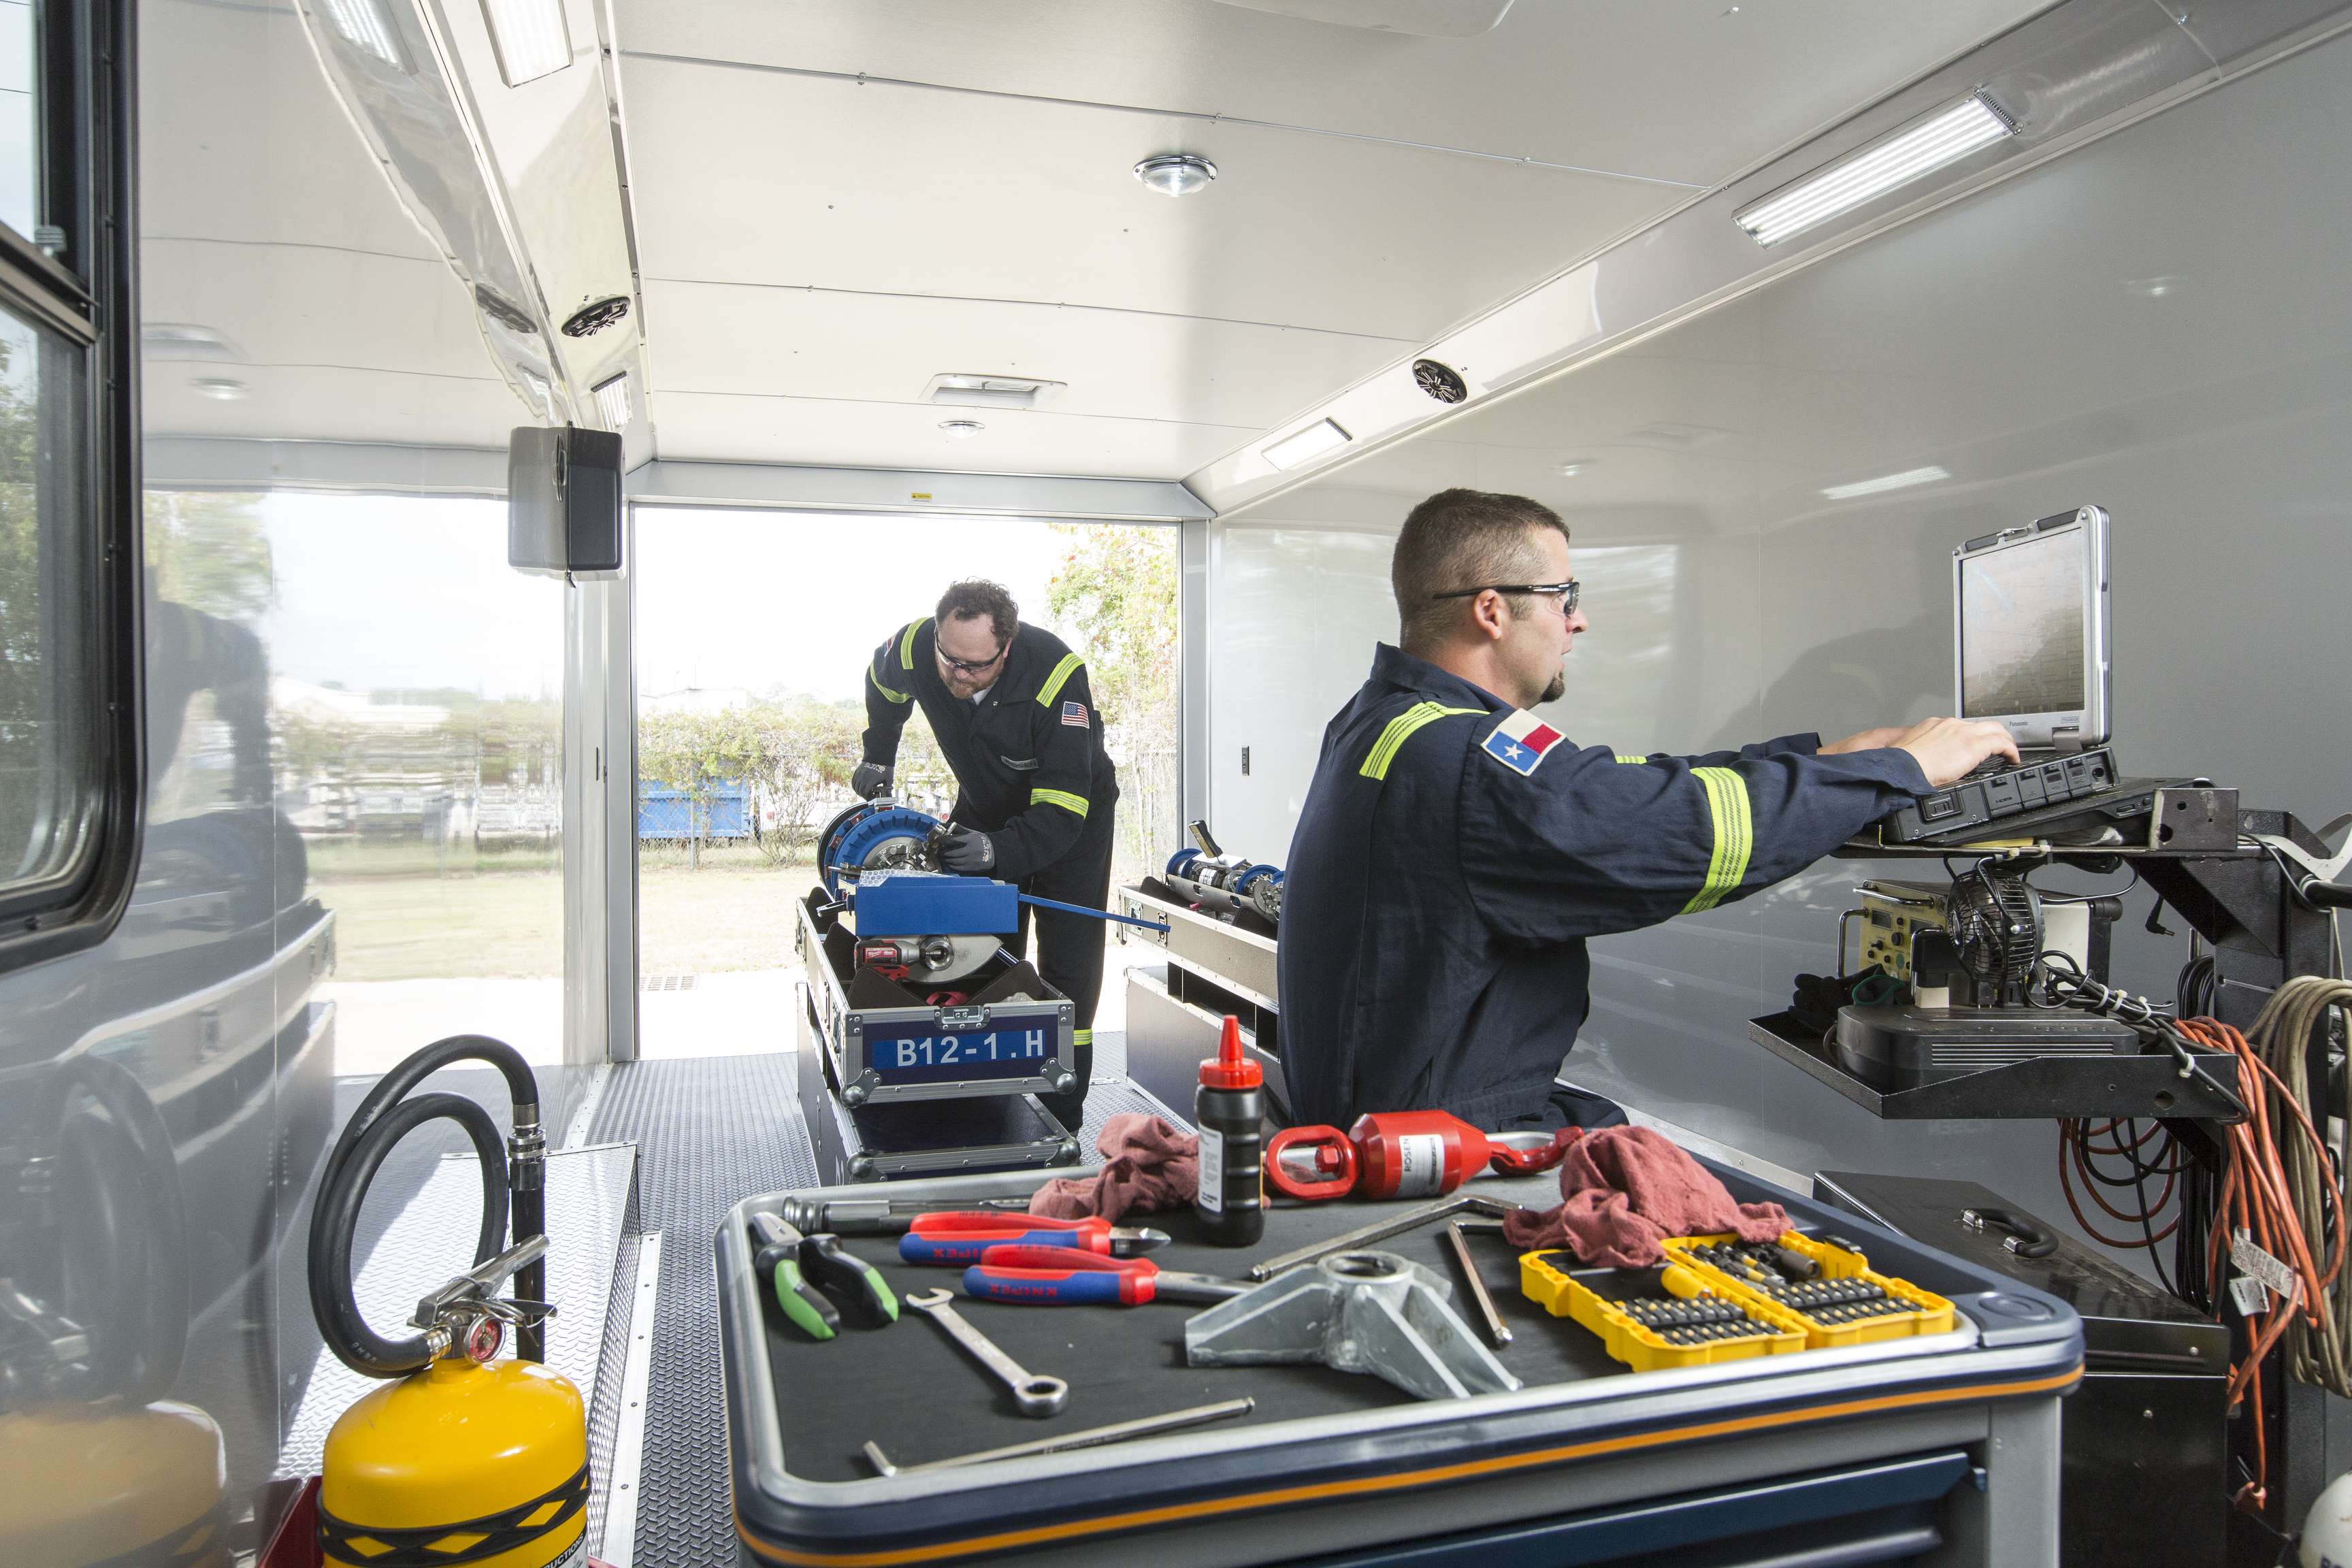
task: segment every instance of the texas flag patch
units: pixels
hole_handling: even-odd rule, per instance
[[[1061,723],[1066,726],[1084,728],[1088,727],[1088,714],[1085,705],[1076,701],[1065,701],[1061,707]]]
[[[1524,710],[1513,710],[1486,739],[1483,748],[1502,764],[1524,775],[1531,775],[1549,750],[1562,741],[1563,737],[1542,721]]]

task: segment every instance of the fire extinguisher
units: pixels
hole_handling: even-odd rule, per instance
[[[1276,1134],[1264,1159],[1266,1180],[1280,1193],[1303,1201],[1323,1201],[1358,1193],[1375,1199],[1441,1195],[1482,1173],[1530,1174],[1554,1168],[1582,1132],[1580,1128],[1486,1133],[1444,1110],[1366,1113],[1345,1133],[1328,1125],[1295,1127]]]
[[[328,1347],[352,1370],[385,1381],[346,1410],[326,1439],[317,1512],[320,1555],[330,1568],[375,1568],[436,1560],[451,1540],[470,1539],[459,1561],[505,1568],[549,1568],[579,1556],[590,1488],[584,1402],[575,1384],[541,1363],[549,1303],[541,1299],[544,1276],[544,1146],[534,1074],[512,1047],[482,1036],[456,1036],[425,1047],[386,1075],[362,1101],[329,1157],[313,1215],[309,1264],[311,1307]],[[394,1145],[425,1121],[453,1120],[468,1136],[478,1160],[484,1203],[473,1268],[424,1298],[403,1337],[382,1336],[362,1318],[353,1293],[352,1243],[368,1185]],[[467,1058],[488,1062],[506,1077],[513,1109],[513,1133],[503,1146],[490,1113],[464,1095],[413,1091],[436,1069]],[[520,1356],[499,1358],[510,1331]],[[519,1294],[499,1294],[511,1277]]]

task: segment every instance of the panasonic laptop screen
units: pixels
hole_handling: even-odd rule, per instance
[[[1961,717],[2002,721],[2021,746],[2075,748],[2101,743],[2108,738],[2106,515],[2095,507],[2046,518],[2032,526],[1972,542],[1956,552],[1958,708]]]

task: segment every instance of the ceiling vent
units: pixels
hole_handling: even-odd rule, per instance
[[[1423,358],[1415,361],[1412,368],[1415,382],[1423,393],[1441,404],[1456,405],[1467,400],[1468,390],[1463,377],[1452,368],[1435,360]]]
[[[1014,409],[1042,407],[1055,401],[1066,387],[1066,383],[1022,376],[958,373],[935,375],[926,387],[926,399],[932,404]]]
[[[616,296],[593,301],[582,307],[562,323],[562,331],[573,339],[588,337],[625,318],[630,309],[630,300],[624,296]]]
[[[1471,37],[1491,31],[1510,9],[1514,0],[1221,0],[1230,5],[1328,24],[1429,37]]]
[[[141,324],[142,349],[151,357],[173,360],[237,361],[242,355],[224,336],[213,329],[199,324],[151,321]]]

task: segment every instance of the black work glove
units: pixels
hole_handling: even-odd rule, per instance
[[[940,850],[941,864],[948,870],[961,875],[983,875],[995,866],[996,860],[995,847],[988,835],[959,825],[952,825]]]
[[[891,764],[866,762],[860,764],[854,772],[851,783],[852,791],[862,799],[870,800],[888,791],[892,784],[893,769]]]

